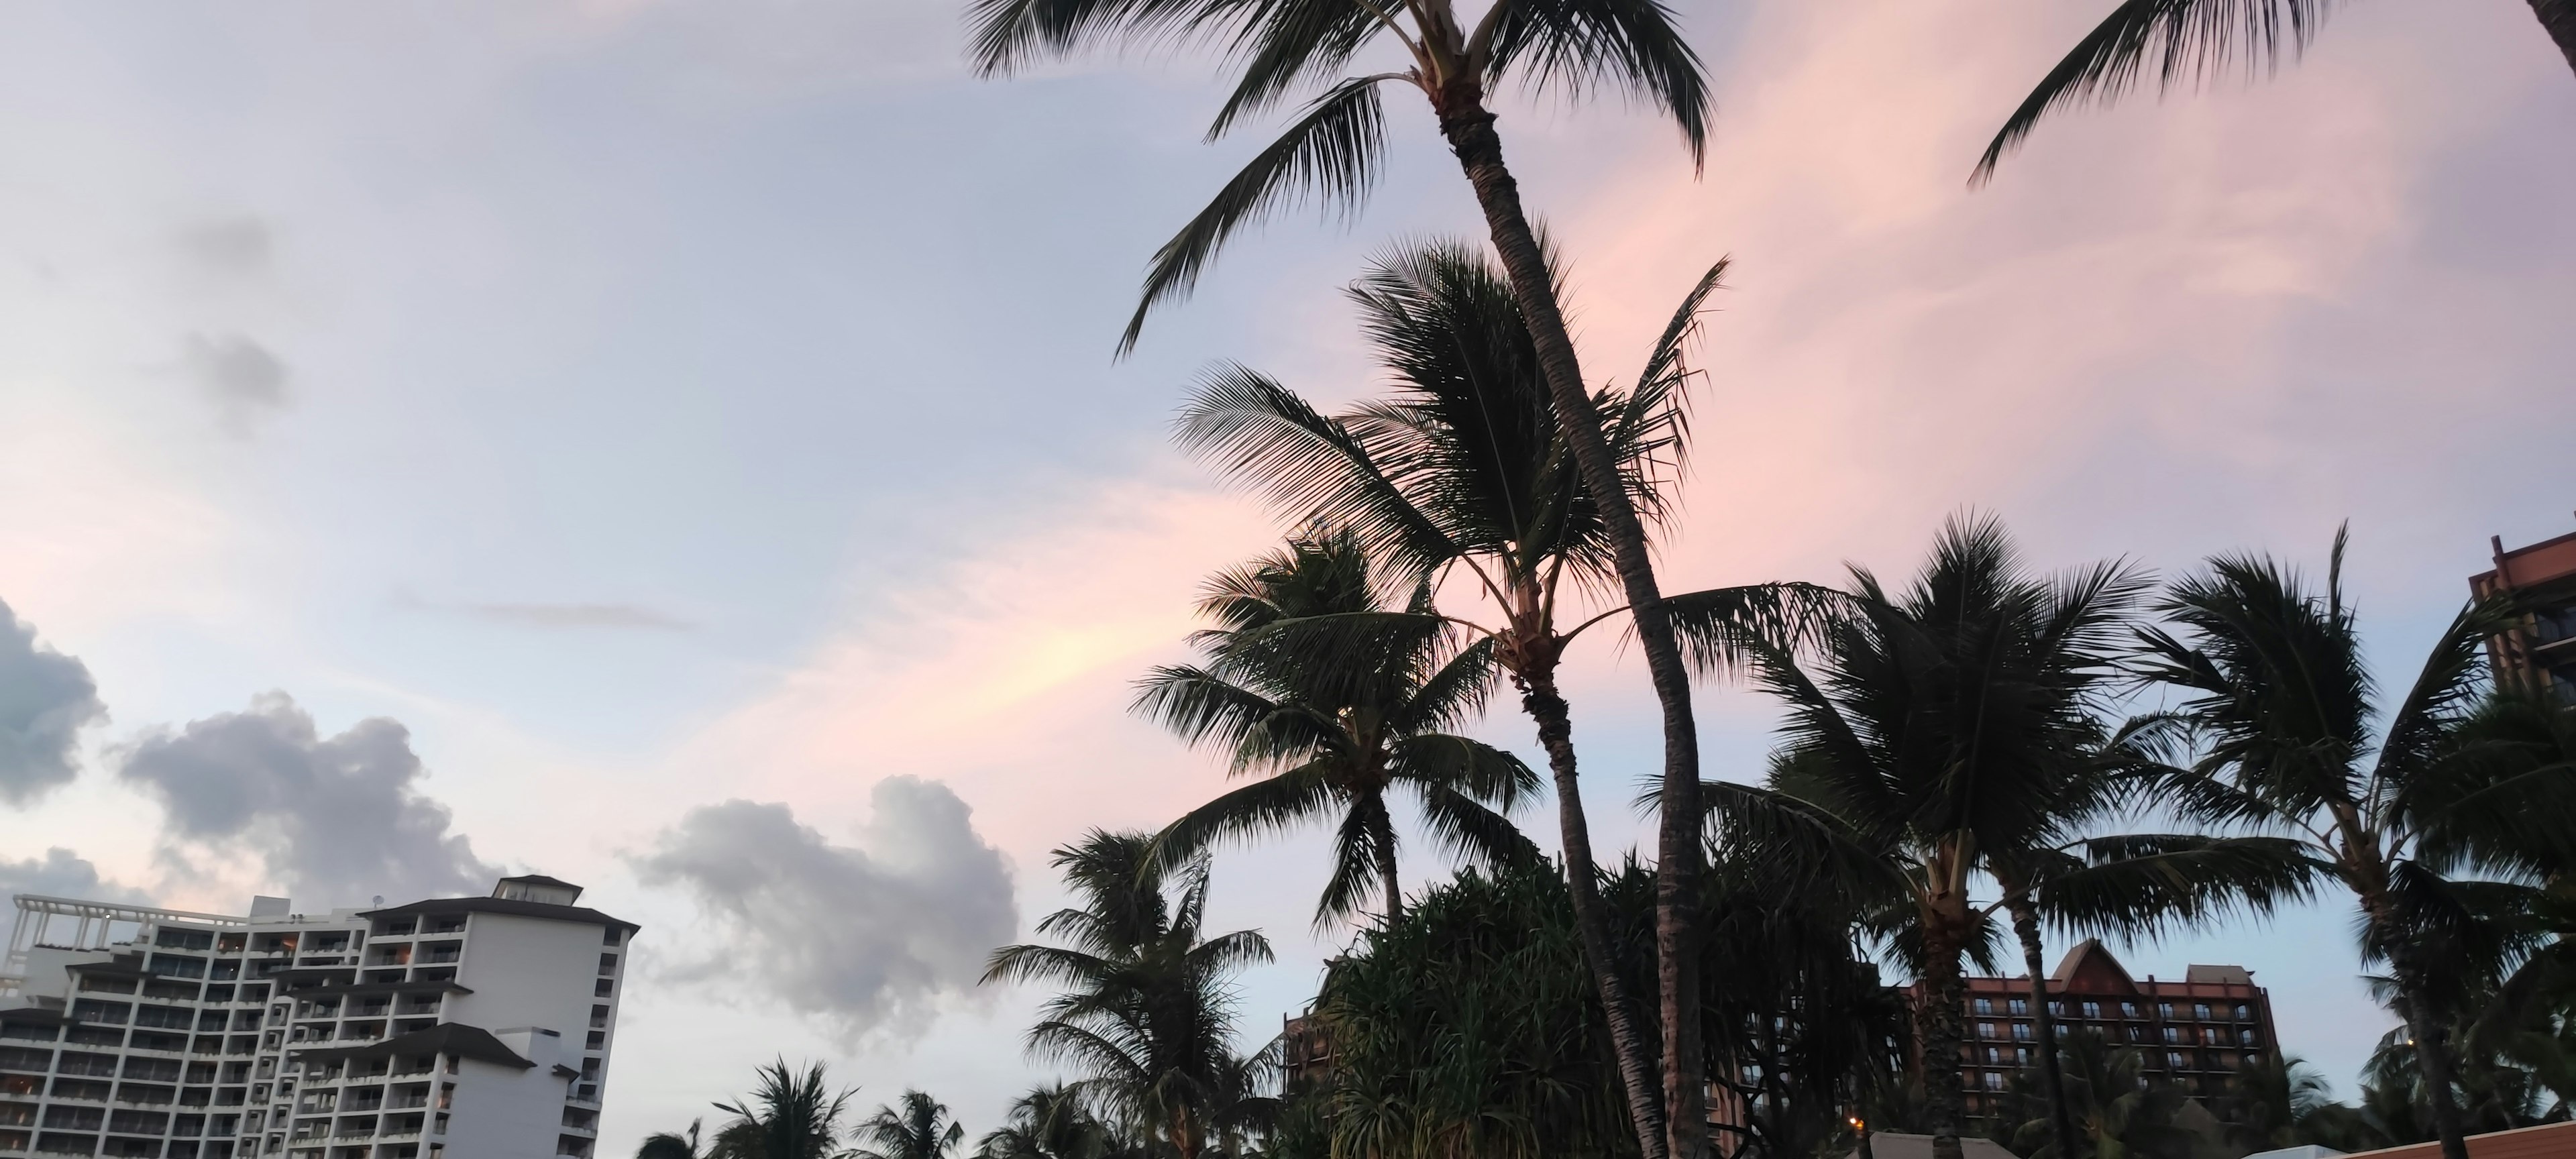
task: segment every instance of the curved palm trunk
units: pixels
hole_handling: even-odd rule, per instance
[[[1667,1142],[1649,1042],[1625,982],[1618,973],[1605,910],[1594,874],[1587,815],[1580,795],[1576,755],[1570,739],[1570,709],[1555,684],[1552,665],[1513,675],[1522,692],[1523,707],[1537,725],[1539,739],[1546,752],[1556,792],[1568,888],[1582,945],[1605,1011],[1642,1157],[1653,1159],[1662,1156]]]
[[[2036,907],[2026,889],[2007,885],[2007,907],[2022,947],[2029,978],[2037,1049],[2041,1058],[2040,1073],[2043,1095],[2049,1104],[2052,1137],[2056,1142],[2056,1159],[2076,1159],[2072,1111],[2066,1095],[2056,1037],[2055,1016],[2050,1007],[2046,979],[2043,973],[2043,945]]]
[[[2576,70],[2576,0],[2530,0],[2530,5],[2540,22],[2567,60],[2572,70]]]
[[[1707,1149],[1705,1066],[1701,1043],[1695,901],[1702,853],[1698,753],[1688,677],[1654,576],[1647,541],[1589,397],[1541,249],[1522,207],[1477,76],[1470,72],[1450,82],[1433,100],[1441,128],[1476,194],[1534,344],[1558,421],[1612,541],[1616,566],[1662,711],[1665,753],[1659,803],[1656,891],[1657,980],[1662,1039],[1666,1148],[1669,1159],[1703,1159]]]
[[[1965,945],[1966,921],[1937,911],[1925,914],[1923,934],[1925,994],[1919,1027],[1926,1108],[1933,1134],[1933,1159],[1962,1159],[1961,1135],[1964,1125],[1964,1093],[1961,1082],[1961,1053],[1964,1040],[1962,981],[1959,961]]]

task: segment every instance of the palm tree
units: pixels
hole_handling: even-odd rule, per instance
[[[1414,631],[1466,630],[1490,646],[1494,663],[1511,677],[1549,758],[1569,887],[1587,964],[1606,1012],[1633,1123],[1641,1141],[1663,1138],[1652,1023],[1613,964],[1608,918],[1600,900],[1567,703],[1557,687],[1557,668],[1576,637],[1624,608],[1571,623],[1561,609],[1587,595],[1616,593],[1616,568],[1607,526],[1572,461],[1524,318],[1504,276],[1467,245],[1433,242],[1380,257],[1350,292],[1393,390],[1393,397],[1328,416],[1271,377],[1238,365],[1212,371],[1182,410],[1181,443],[1264,492],[1289,516],[1347,528],[1407,582],[1426,581],[1433,592],[1465,590],[1474,610],[1453,615],[1433,606],[1367,615],[1315,616],[1274,624],[1262,632],[1275,648],[1301,650],[1316,667],[1339,663],[1357,640],[1410,621]],[[1685,392],[1693,373],[1683,354],[1724,268],[1720,262],[1685,297],[1628,390],[1605,389],[1592,397],[1634,507],[1660,522],[1686,453]],[[1669,599],[1695,660],[1722,661],[1730,623],[1790,619],[1821,591],[1796,584],[1703,591]]]
[[[2076,1122],[2060,1071],[2055,1008],[2049,997],[2042,936],[2042,922],[2076,934],[2142,939],[2243,912],[2267,916],[2283,903],[2310,898],[2319,870],[2298,843],[2283,838],[2176,833],[2107,835],[2099,833],[2144,786],[2131,772],[2156,766],[2141,734],[2153,735],[2153,725],[2079,747],[2051,771],[2056,807],[2023,848],[1987,848],[1985,868],[1999,886],[1999,898],[1985,909],[2005,912],[2022,951],[2035,1033],[2040,1088],[2055,1139],[2074,1139]],[[2061,660],[2082,659],[2057,677],[2078,700],[2091,700],[2110,672],[2102,630],[2121,622],[2116,614],[2102,618],[2081,646],[2062,653]],[[2082,584],[2106,590],[2106,609],[2124,610],[2135,602],[2137,588],[2099,566]]]
[[[918,1090],[905,1090],[897,1106],[880,1106],[874,1116],[857,1126],[854,1137],[874,1146],[850,1151],[851,1159],[948,1159],[964,1136],[963,1127],[949,1116],[949,1109],[930,1095]]]
[[[639,1148],[635,1159],[700,1159],[699,1144],[701,1120],[693,1120],[685,1135],[674,1132],[659,1132],[647,1137]]]
[[[2021,894],[2033,898],[2041,852],[2062,847],[2068,822],[2097,812],[2102,789],[2080,773],[2099,738],[2089,692],[2112,668],[2111,638],[2138,595],[2139,580],[2110,564],[2047,581],[2024,573],[2000,524],[1984,519],[1952,519],[1941,530],[1930,561],[1909,589],[1893,594],[1866,570],[1854,568],[1850,612],[1826,631],[1814,663],[1758,638],[1746,642],[1759,681],[1789,707],[1767,789],[1714,781],[1705,789],[1731,840],[1816,846],[1819,864],[1837,867],[1860,895],[1890,908],[1885,918],[1924,983],[1918,1030],[1935,1155],[1957,1159],[1963,1124],[1961,958],[1983,939],[1990,915],[1968,896],[1978,872],[2014,874]]]
[[[1046,1003],[1026,1042],[1033,1053],[1070,1062],[1086,1073],[1068,1089],[1119,1115],[1134,1131],[1169,1149],[1174,1159],[1197,1159],[1260,1109],[1249,1089],[1263,1079],[1263,1063],[1236,1055],[1233,977],[1242,967],[1271,961],[1270,945],[1256,930],[1202,937],[1208,878],[1203,861],[1171,868],[1156,854],[1153,834],[1092,831],[1076,844],[1056,850],[1052,859],[1081,903],[1042,918],[1036,929],[1066,945],[1023,944],[998,948],[988,965],[984,981],[1053,981],[1066,989]]]
[[[2250,1152],[2293,1147],[2307,1140],[2302,1136],[2302,1124],[2331,1102],[2328,1084],[2299,1058],[2269,1051],[2229,1076],[2221,1103],[2224,1134],[2229,1142]]]
[[[1694,964],[1684,951],[1694,920],[1687,907],[1700,858],[1698,750],[1688,673],[1652,567],[1645,528],[1629,500],[1558,303],[1556,282],[1504,156],[1488,94],[1511,82],[1579,91],[1601,86],[1624,90],[1670,113],[1696,161],[1703,153],[1709,97],[1700,64],[1663,4],[1649,0],[1499,0],[1467,24],[1451,0],[975,0],[970,18],[974,64],[986,75],[1008,74],[1037,59],[1107,42],[1214,41],[1241,63],[1239,81],[1210,129],[1213,137],[1340,72],[1371,45],[1392,39],[1410,67],[1331,81],[1279,139],[1262,150],[1156,256],[1121,348],[1133,345],[1146,313],[1159,302],[1186,292],[1226,238],[1274,209],[1312,194],[1354,209],[1374,182],[1386,150],[1379,85],[1400,80],[1423,94],[1475,195],[1527,328],[1568,449],[1592,495],[1662,711],[1664,743],[1658,838],[1658,987],[1662,1016],[1666,1136],[1648,1141],[1649,1119],[1637,1124],[1646,1159],[1698,1159],[1707,1146]]]
[[[801,1071],[792,1071],[782,1058],[758,1069],[754,1091],[750,1097],[715,1106],[735,1118],[719,1131],[706,1159],[841,1159],[846,1153],[840,1149],[842,1121],[855,1090],[831,1091],[823,1062],[811,1062]]]
[[[1084,1107],[1080,1098],[1062,1084],[1035,1087],[1014,1101],[1003,1126],[981,1137],[976,1144],[975,1159],[1108,1159],[1122,1149],[1122,1141]]]
[[[2007,120],[1980,157],[1971,182],[1989,180],[2002,158],[2051,112],[2082,103],[2108,103],[2135,86],[2152,64],[2159,87],[2166,89],[2240,61],[2276,63],[2284,46],[2303,51],[2323,20],[2332,0],[2122,0],[2104,21],[2085,36],[2039,83]],[[2545,31],[2576,70],[2576,0],[2528,0]]]
[[[2082,1152],[2059,1145],[2036,1152],[2050,1159],[2070,1159],[2085,1153],[2096,1159],[2188,1159],[2198,1151],[2199,1135],[2179,1120],[2190,1099],[2189,1093],[2173,1083],[2145,1078],[2143,1053],[2134,1047],[2113,1047],[2096,1032],[2082,1030],[2068,1036],[2064,1046],[2064,1079],[2076,1109],[2076,1133],[2086,1143]],[[2017,1142],[2028,1148],[2042,1132],[2054,1133],[2043,1121],[2025,1123]]]
[[[1220,626],[1198,637],[1209,658],[1204,665],[1158,667],[1142,684],[1135,708],[1193,743],[1213,744],[1229,752],[1233,774],[1267,774],[1190,812],[1161,833],[1158,851],[1167,863],[1186,862],[1217,841],[1338,815],[1334,871],[1316,911],[1318,925],[1353,914],[1373,884],[1389,921],[1402,909],[1391,792],[1413,796],[1438,836],[1455,851],[1493,864],[1536,856],[1528,841],[1486,803],[1508,810],[1536,790],[1536,776],[1515,756],[1450,731],[1476,716],[1492,683],[1492,642],[1458,646],[1448,624],[1425,617],[1384,621],[1330,663],[1315,664],[1289,650],[1270,646],[1263,631],[1283,621],[1321,616],[1376,617],[1388,610],[1374,589],[1370,557],[1350,532],[1317,530],[1246,566],[1222,573],[1206,586],[1198,609]]]
[[[2509,623],[2511,608],[2501,603],[2470,604],[2449,622],[2402,698],[2384,710],[2363,658],[2357,620],[2340,583],[2346,536],[2338,532],[2323,593],[2269,557],[2225,556],[2210,560],[2208,573],[2174,584],[2159,608],[2180,632],[2144,631],[2140,675],[2184,698],[2171,717],[2197,744],[2198,758],[2163,781],[2177,808],[2207,822],[2288,837],[2303,844],[2324,873],[2350,891],[2359,905],[2362,958],[2386,966],[2414,1048],[2433,1121],[2447,1159],[2467,1159],[2449,1028],[2462,1010],[2460,989],[2528,942],[2502,915],[2531,911],[2541,878],[2576,865],[2576,768],[2531,761],[2526,751],[2473,739],[2486,641]]]

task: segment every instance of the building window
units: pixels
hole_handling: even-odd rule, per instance
[[[2210,1005],[2206,1003],[2195,1003],[2194,1008],[2194,1018],[2205,1021],[2212,1018],[2212,1010]]]
[[[2169,1020],[2175,1016],[2174,1004],[2168,1002],[2158,1003],[2158,1017]]]
[[[1978,1022],[1976,1026],[1976,1036],[1980,1038],[1998,1038],[1994,1022]]]
[[[2015,1060],[2016,1064],[2027,1067],[2031,1061],[2031,1051],[2027,1048],[2015,1048]]]
[[[1993,1071],[1983,1072],[1983,1085],[1987,1091],[2001,1091],[2004,1086],[2004,1077],[2001,1072]]]
[[[2239,1003],[2234,1006],[2233,1011],[2234,1017],[2238,1020],[2249,1020],[2251,1016],[2250,1008],[2247,1004]]]
[[[2002,1048],[1989,1046],[1984,1049],[1984,1060],[1990,1065],[2000,1065],[2002,1061]]]
[[[2028,1041],[2032,1039],[2032,1026],[2028,1023],[2014,1023],[2012,1027],[2012,1037],[2019,1041]]]
[[[1977,1015],[1990,1015],[1994,1013],[1992,1000],[1985,998],[1977,998],[1972,1001],[1972,1012]]]
[[[2008,1000],[2008,1013],[2017,1016],[2026,1016],[2029,1012],[2029,1004],[2026,999],[2014,998]]]
[[[2186,1056],[2183,1052],[2175,1051],[2169,1051],[2166,1056],[2169,1069],[2177,1070],[2186,1069]]]
[[[2140,1017],[2139,1006],[2134,1002],[2122,1001],[2119,1005],[2123,1017],[2133,1019]]]
[[[2254,1046],[2259,1045],[2259,1039],[2256,1031],[2250,1028],[2239,1031],[2239,1044],[2245,1046]]]
[[[2102,1007],[2100,1002],[2088,1000],[2081,1003],[2081,1010],[2084,1017],[2090,1019],[2098,1019],[2102,1017]]]
[[[2171,1026],[2162,1027],[2162,1040],[2169,1045],[2181,1042],[2179,1029]]]

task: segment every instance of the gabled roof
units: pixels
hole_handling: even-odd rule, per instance
[[[2069,950],[2051,975],[2051,980],[2065,990],[2101,993],[2138,993],[2138,988],[2134,979],[2098,938],[2087,938]]]
[[[395,907],[363,911],[360,916],[370,918],[491,913],[581,923],[621,929],[630,933],[641,929],[637,924],[620,920],[590,908],[489,897],[464,897],[426,900]]]
[[[297,1057],[308,1060],[371,1059],[410,1055],[436,1054],[527,1069],[536,1065],[516,1053],[483,1028],[454,1023],[442,1023],[434,1027],[360,1046],[328,1048],[290,1049]]]

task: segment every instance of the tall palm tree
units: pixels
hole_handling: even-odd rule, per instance
[[[1355,209],[1378,176],[1386,143],[1378,86],[1402,81],[1423,95],[1474,193],[1528,330],[1568,448],[1594,499],[1662,711],[1664,746],[1658,837],[1658,977],[1668,1129],[1645,1150],[1645,1159],[1698,1159],[1707,1146],[1694,962],[1684,949],[1695,921],[1687,908],[1700,860],[1698,749],[1687,669],[1652,566],[1645,528],[1631,505],[1557,299],[1557,285],[1504,155],[1488,96],[1502,86],[1622,89],[1672,116],[1696,162],[1703,154],[1709,97],[1700,62],[1659,0],[1500,0],[1470,19],[1445,0],[976,0],[970,14],[973,62],[986,75],[1007,74],[1037,59],[1103,43],[1213,42],[1241,66],[1237,84],[1210,128],[1212,138],[1319,84],[1323,92],[1154,257],[1141,302],[1121,344],[1131,347],[1151,307],[1187,290],[1227,237],[1276,208],[1312,195]],[[1392,41],[1407,67],[1329,81],[1371,47]]]
[[[1268,941],[1250,929],[1205,938],[1202,923],[1209,879],[1203,862],[1169,868],[1156,853],[1153,834],[1092,831],[1079,843],[1056,850],[1052,859],[1081,903],[1041,918],[1036,929],[1066,943],[1003,946],[990,958],[984,981],[1052,981],[1065,989],[1042,1007],[1042,1019],[1026,1036],[1031,1052],[1071,1063],[1085,1073],[1069,1089],[1115,1113],[1137,1133],[1168,1149],[1175,1159],[1195,1159],[1222,1143],[1255,1106],[1247,1090],[1263,1078],[1261,1061],[1236,1055],[1233,977],[1243,967],[1272,960]]]
[[[1207,376],[1182,410],[1181,443],[1264,492],[1291,517],[1346,527],[1408,583],[1424,580],[1458,612],[1435,606],[1366,615],[1312,616],[1272,625],[1261,634],[1277,648],[1302,650],[1316,667],[1339,663],[1354,641],[1411,620],[1413,631],[1466,630],[1491,647],[1493,662],[1513,679],[1548,757],[1571,896],[1588,967],[1601,994],[1640,1146],[1664,1136],[1652,1023],[1613,964],[1608,919],[1599,896],[1568,706],[1557,685],[1557,666],[1578,636],[1624,608],[1577,620],[1569,609],[1585,597],[1618,592],[1610,534],[1559,428],[1529,328],[1503,274],[1468,245],[1433,241],[1376,259],[1350,293],[1391,387],[1392,396],[1328,416],[1278,381],[1249,368],[1225,365]],[[1725,267],[1720,262],[1686,294],[1631,385],[1592,396],[1632,506],[1659,522],[1685,460],[1685,391],[1694,373],[1684,353]],[[1731,623],[1789,619],[1822,592],[1797,584],[1702,591],[1670,598],[1694,659],[1722,660]]]
[[[2007,120],[1979,159],[1971,182],[1989,180],[2001,159],[2050,113],[2082,103],[2108,103],[2134,87],[2152,66],[2159,87],[2166,89],[2238,63],[2276,63],[2283,49],[2303,50],[2321,25],[2332,0],[2123,0],[2043,78]],[[2533,12],[2572,68],[2576,70],[2576,0],[2528,0]]]
[[[948,1159],[963,1138],[964,1128],[949,1115],[949,1108],[925,1092],[906,1089],[896,1106],[880,1106],[873,1116],[856,1127],[855,1138],[873,1146],[852,1150],[850,1159]]]
[[[2160,607],[2178,631],[2147,630],[2139,674],[2184,698],[2172,716],[2197,742],[2197,758],[2163,782],[2176,806],[2208,823],[2261,831],[2302,842],[2325,873],[2352,893],[2359,908],[2362,958],[2387,968],[2418,1059],[2432,1120],[2447,1159],[2467,1159],[2449,1028],[2461,1011],[2460,988],[2519,947],[2511,924],[2493,919],[2533,908],[2541,879],[2576,865],[2576,768],[2531,762],[2519,749],[2475,741],[2467,730],[2481,695],[2483,645],[2512,618],[2505,603],[2473,603],[2451,619],[2401,698],[2385,708],[2363,658],[2357,619],[2341,584],[2346,536],[2338,532],[2322,593],[2268,556],[2221,556],[2210,561],[2207,573],[2173,584]]]
[[[1950,520],[1938,536],[1931,559],[1910,587],[1892,593],[1865,569],[1853,568],[1850,611],[1826,631],[1815,662],[1754,638],[1747,643],[1759,681],[1789,709],[1767,789],[1714,781],[1704,789],[1735,840],[1809,842],[1866,897],[1889,899],[1904,955],[1916,961],[1924,992],[1918,1031],[1935,1156],[1958,1159],[1963,1125],[1961,961],[1986,930],[1987,915],[1969,897],[1976,874],[2034,864],[2065,836],[2061,814],[2089,809],[2100,791],[2068,771],[2085,763],[2098,736],[2087,693],[2113,666],[2109,645],[2138,591],[2136,578],[2110,565],[2047,580],[2024,573],[2000,524],[1986,518]]]
[[[811,1062],[801,1071],[791,1070],[782,1058],[759,1068],[751,1096],[715,1106],[735,1118],[718,1132],[707,1159],[839,1159],[846,1154],[841,1148],[843,1123],[854,1089],[831,1090],[822,1062]]]
[[[1221,573],[1206,586],[1198,610],[1219,626],[1200,635],[1205,664],[1158,667],[1141,685],[1135,708],[1190,741],[1226,750],[1233,774],[1262,777],[1193,810],[1161,833],[1158,850],[1168,863],[1188,862],[1217,840],[1273,830],[1338,815],[1334,870],[1316,910],[1318,925],[1352,915],[1373,885],[1389,921],[1402,907],[1391,793],[1412,796],[1444,845],[1489,864],[1534,857],[1530,843],[1489,805],[1508,810],[1536,791],[1537,778],[1516,756],[1450,731],[1477,715],[1492,684],[1492,642],[1459,645],[1448,624],[1425,617],[1384,619],[1326,664],[1270,644],[1263,631],[1283,621],[1321,616],[1376,617],[1388,610],[1374,587],[1370,556],[1350,532],[1316,530],[1246,566]]]

